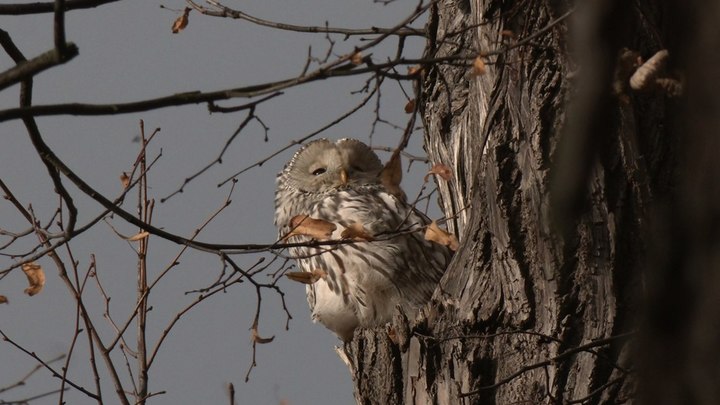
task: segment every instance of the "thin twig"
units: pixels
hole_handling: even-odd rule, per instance
[[[195,173],[185,178],[179,188],[178,188],[167,196],[160,199],[161,204],[165,202],[174,196],[184,191],[185,186],[217,164],[222,164],[223,157],[232,143],[242,131],[252,120],[257,118],[255,115],[253,106],[250,110],[244,120],[240,124],[236,131],[228,138],[217,157]]]
[[[268,161],[289,149],[301,144],[306,141],[314,137],[332,127],[338,124],[347,118],[353,115],[363,107],[366,105],[374,93],[374,90],[358,104],[348,111],[329,123],[307,135],[299,139],[291,141],[289,144],[258,161],[242,169],[219,183],[217,187],[220,187],[231,181],[238,176],[246,172],[255,167],[259,167]]]
[[[70,388],[66,388],[53,390],[40,394],[35,395],[21,399],[16,400],[6,401],[0,400],[0,405],[28,405],[31,401],[53,395],[59,392],[62,394]]]
[[[523,374],[529,371],[555,363],[559,362],[576,354],[595,347],[604,346],[620,340],[626,339],[635,335],[634,331],[601,339],[595,340],[579,346],[571,348],[555,356],[545,360],[521,367],[521,368],[491,385],[484,386],[472,391],[460,393],[458,397],[462,398],[478,394],[483,391],[495,389],[508,383]]]
[[[63,379],[63,376],[52,367],[51,367],[49,362],[45,362],[38,356],[17,343],[6,335],[2,329],[0,329],[0,336],[2,336],[3,340],[7,342],[32,358],[40,364],[43,367],[52,373],[53,377]],[[67,383],[69,385],[83,393],[91,398],[97,399],[96,395],[70,380],[64,379]],[[54,362],[58,359],[53,359]]]
[[[33,367],[28,373],[23,376],[16,382],[4,387],[0,387],[0,393],[6,392],[18,387],[26,385],[28,379],[38,371],[44,367],[39,364]],[[51,364],[55,362],[59,361],[65,358],[66,356],[65,354],[61,354],[55,358],[48,360],[46,364]]]
[[[149,365],[147,361],[147,324],[148,302],[150,292],[148,291],[147,260],[150,238],[146,237],[139,240],[139,246],[137,256],[138,263],[137,278],[137,304],[136,311],[137,315],[136,330],[137,351],[138,385],[135,391],[136,402],[144,405],[148,393],[149,379]],[[147,158],[146,150],[148,141],[145,134],[144,121],[140,119],[140,131],[141,153],[140,167],[141,175],[138,190],[137,217],[146,223],[151,223],[153,208],[153,200],[149,200],[148,193]]]
[[[194,240],[202,231],[208,225],[231,203],[231,198],[234,187],[232,187],[223,203],[218,209],[209,215],[193,233],[189,240]],[[122,327],[117,327],[111,319],[111,324],[115,327],[116,333],[114,340],[107,346],[111,350],[120,341],[124,343],[123,335],[134,319],[138,312],[138,308],[140,301],[136,301],[136,306],[131,313],[129,317],[125,322]],[[170,261],[170,264],[147,286],[146,295],[152,290],[166,274],[179,263],[179,259],[185,252],[189,246],[185,244],[180,250],[176,256]],[[107,318],[109,316],[109,299],[99,283],[99,279],[97,279],[99,287],[103,296],[105,297]]]
[[[213,8],[201,6],[191,0],[185,0],[189,5],[197,11],[208,16],[239,19],[258,25],[288,31],[308,33],[341,34],[347,37],[361,35],[377,35],[381,34],[392,35],[396,35],[401,37],[414,36],[426,36],[426,30],[409,27],[401,27],[385,28],[373,27],[366,29],[355,29],[313,26],[301,26],[276,22],[255,17],[239,10],[233,9],[223,5],[219,2],[214,0],[206,0]]]
[[[61,52],[57,49],[52,49],[29,60],[18,60],[17,56],[21,55],[13,43],[8,33],[0,28],[0,43],[8,54],[16,61],[16,65],[0,74],[0,91],[15,84],[28,79],[48,69],[67,62],[78,55],[79,51],[76,45],[72,43],[67,43]]]
[[[589,393],[584,397],[576,399],[571,400],[567,400],[563,403],[570,405],[571,404],[584,403],[589,400],[593,397],[611,387],[621,382],[627,377],[623,375],[618,377],[617,377],[608,381],[604,384]]]

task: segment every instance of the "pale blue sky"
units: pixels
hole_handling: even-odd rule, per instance
[[[67,14],[67,38],[77,44],[81,53],[73,61],[36,77],[34,103],[86,102],[95,103],[127,102],[192,90],[210,91],[288,78],[301,72],[310,44],[317,56],[324,54],[327,44],[322,35],[282,32],[244,22],[190,14],[190,25],[176,36],[169,31],[176,14],[158,6],[182,9],[185,2],[127,0],[93,9],[76,11]],[[302,285],[281,281],[293,319],[289,331],[284,331],[285,317],[276,294],[265,291],[260,328],[261,335],[276,335],[275,342],[258,347],[257,362],[249,383],[243,382],[251,357],[250,329],[255,303],[255,290],[246,282],[201,303],[179,323],[164,344],[151,371],[151,392],[168,391],[150,404],[227,403],[226,383],[234,382],[239,404],[278,404],[283,398],[290,404],[352,404],[352,387],[347,369],[332,350],[339,341],[323,327],[311,323]],[[169,194],[188,176],[213,160],[245,114],[208,114],[205,105],[163,109],[145,113],[103,117],[50,117],[37,119],[43,136],[63,160],[90,184],[112,198],[122,190],[118,176],[129,169],[137,153],[138,120],[144,119],[147,129],[163,128],[149,151],[155,157],[162,150],[162,157],[150,174],[151,195],[158,199]],[[224,199],[228,189],[215,187],[220,180],[329,122],[361,99],[349,92],[361,88],[364,78],[338,79],[288,90],[285,95],[262,105],[256,112],[270,128],[268,143],[260,126],[252,124],[236,139],[223,162],[186,187],[185,192],[156,207],[154,225],[187,237]],[[39,260],[48,273],[45,290],[36,297],[24,296],[25,276],[18,271],[0,281],[0,293],[8,296],[11,304],[0,306],[0,328],[46,360],[66,351],[74,329],[74,303],[49,259]],[[409,14],[418,3],[404,0],[385,6],[366,0],[274,0],[230,1],[225,4],[268,19],[297,24],[352,27],[392,26]],[[289,151],[240,177],[231,205],[199,238],[204,241],[223,243],[271,243],[276,235],[272,222],[275,175],[291,155]],[[0,123],[0,175],[24,205],[31,204],[38,217],[47,221],[58,200],[19,120]],[[125,320],[133,305],[136,261],[133,251],[102,222],[71,244],[82,271],[87,269],[90,253],[96,254],[100,279],[112,297],[111,312],[119,323]],[[194,299],[183,292],[209,285],[221,269],[217,256],[191,251],[151,295],[149,337],[152,343],[176,313]],[[0,23],[28,58],[52,48],[52,14],[16,17],[0,15]],[[33,367],[33,361],[6,343],[0,342],[0,387],[14,382]],[[373,102],[359,114],[320,136],[331,138],[352,137],[367,140],[373,117]],[[406,102],[396,83],[388,82],[383,86],[382,115],[387,119],[403,126],[408,116],[402,111]],[[59,387],[59,383],[43,370],[27,381],[27,386],[0,395],[3,401],[18,399]],[[87,360],[87,343],[81,338],[69,370],[72,380],[92,389],[93,385]],[[150,248],[150,273],[155,275],[174,257],[179,247],[153,237]],[[110,337],[113,331],[102,318],[102,301],[92,284],[86,297],[102,336]],[[24,230],[26,224],[10,204],[0,201],[0,229]],[[70,186],[81,212],[80,224],[101,211],[100,206]],[[377,145],[395,146],[402,131],[380,124],[374,140]],[[425,169],[419,163],[404,184],[409,195],[415,195]],[[0,110],[17,106],[18,85],[0,92]],[[336,53],[351,53],[354,42],[337,37]],[[66,396],[68,404],[92,402],[72,389]],[[103,383],[107,403],[117,403],[108,378]],[[112,221],[119,231],[130,235],[137,230],[119,220]],[[417,56],[425,43],[417,39],[410,42],[410,55]],[[251,255],[236,258],[243,266],[255,262],[259,256]],[[13,66],[9,57],[1,53],[0,71]],[[55,395],[32,404],[57,404]],[[382,48],[372,52],[377,59],[393,48]],[[115,356],[121,374],[127,375],[121,357]],[[0,257],[0,268],[12,264],[11,259]],[[241,99],[221,105],[242,104]],[[420,154],[416,141],[413,152]]]

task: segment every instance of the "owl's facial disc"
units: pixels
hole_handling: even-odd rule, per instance
[[[312,170],[311,174],[313,177],[311,181],[316,191],[324,192],[333,189],[342,189],[358,182],[352,177],[353,173],[347,169],[341,164],[329,164],[327,165],[320,165]]]
[[[320,157],[318,162],[308,167],[307,173],[309,189],[305,191],[313,191],[324,192],[333,189],[340,189],[357,185],[372,184],[377,182],[377,173],[370,172],[365,168],[360,165],[351,165],[341,161],[340,156],[335,154],[334,151],[328,151],[328,155]]]
[[[339,169],[342,165],[340,155],[332,142],[321,140],[310,144],[304,149],[300,153],[294,160],[288,172],[288,183],[302,191],[315,193],[318,192],[324,192],[336,187],[339,180]]]
[[[374,153],[365,145],[358,141],[342,140],[335,143],[325,140],[320,140],[309,144],[293,161],[287,176],[288,183],[300,190],[307,192],[326,192],[333,189],[338,189],[360,185],[377,184],[380,171],[382,166]]]

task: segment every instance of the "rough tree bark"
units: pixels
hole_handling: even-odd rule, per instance
[[[431,160],[452,167],[454,179],[439,183],[444,211],[456,217],[448,226],[460,236],[461,245],[431,303],[416,320],[410,319],[411,335],[397,344],[390,340],[385,329],[359,331],[344,350],[355,384],[358,404],[413,404],[612,403],[633,402],[636,384],[627,336],[637,327],[637,297],[641,295],[645,246],[644,229],[651,201],[662,199],[672,188],[678,127],[669,113],[672,101],[658,93],[638,94],[612,86],[619,51],[625,46],[646,58],[666,46],[668,14],[660,1],[606,2],[596,9],[578,10],[568,19],[569,4],[555,1],[440,0],[429,20],[428,58],[506,51],[486,57],[487,74],[472,77],[468,66],[448,65],[427,67],[419,92],[426,133],[426,147]],[[570,37],[584,41],[573,48]]]

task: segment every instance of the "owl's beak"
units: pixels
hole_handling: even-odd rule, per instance
[[[348,181],[348,176],[347,172],[343,167],[340,171],[339,175],[340,177],[340,184],[343,186],[347,185]]]

